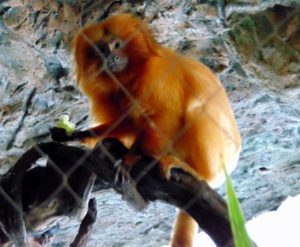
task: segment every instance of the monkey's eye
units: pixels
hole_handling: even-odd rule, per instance
[[[109,45],[110,51],[122,49],[125,45],[125,42],[119,39],[118,39],[111,41]]]
[[[115,47],[113,48],[117,49],[121,48],[122,44],[121,45],[121,41],[116,41],[115,43]]]

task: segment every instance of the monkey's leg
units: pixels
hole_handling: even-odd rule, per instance
[[[174,225],[174,229],[172,238],[171,243],[171,247],[193,247],[194,245],[194,239],[198,231],[198,225],[196,221],[190,216],[182,210],[178,212],[176,220]]]
[[[190,216],[186,213],[184,211],[180,210],[177,216],[173,229],[173,234],[171,242],[171,247],[193,247],[194,239],[198,230],[198,225],[196,221]],[[186,163],[176,158],[175,156],[168,155],[159,159],[161,165],[162,175],[168,180],[171,176],[171,168],[179,168],[188,173],[201,180],[203,180],[199,174],[191,167]],[[188,206],[189,201],[186,205]]]

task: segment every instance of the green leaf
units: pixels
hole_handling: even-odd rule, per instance
[[[226,185],[228,201],[228,208],[231,227],[233,233],[234,241],[236,247],[253,247],[253,245],[251,240],[246,230],[244,216],[238,200],[235,193],[230,177],[227,172],[225,168],[224,167],[226,178]]]
[[[69,117],[68,115],[64,115],[60,117],[58,122],[56,126],[56,127],[65,129],[67,133],[68,136],[72,135],[73,131],[74,132],[76,125],[73,123],[69,121]]]

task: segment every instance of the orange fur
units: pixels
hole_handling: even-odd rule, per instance
[[[238,160],[241,144],[240,135],[225,91],[221,84],[216,77],[207,67],[196,60],[179,54],[156,43],[147,25],[140,20],[128,14],[121,14],[111,17],[100,23],[91,25],[81,30],[77,35],[74,42],[74,51],[78,84],[89,99],[91,106],[91,118],[98,125],[94,129],[99,137],[114,136],[124,141],[130,139],[132,143],[136,143],[144,153],[161,158],[163,164],[171,168],[173,160],[168,158],[174,156],[188,165],[202,178],[211,183],[219,179],[223,171],[223,163],[232,171]],[[112,37],[116,37],[127,43],[120,52],[128,58],[128,63],[124,70],[113,73],[107,69],[103,55],[97,51],[96,45],[101,41],[106,44]],[[181,213],[177,221],[172,246],[192,246],[192,238],[194,227],[187,215]]]

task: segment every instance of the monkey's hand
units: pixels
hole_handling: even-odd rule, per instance
[[[83,142],[91,138],[95,137],[95,135],[93,129],[89,129],[81,131],[74,131],[73,133],[69,134],[67,133],[66,129],[57,127],[53,127],[49,129],[51,136],[51,137],[53,141],[61,142],[76,141],[83,141]]]
[[[73,134],[69,135],[67,133],[66,129],[57,127],[53,127],[49,129],[51,137],[53,141],[61,142],[65,142],[69,141],[74,140],[74,138]]]
[[[119,188],[120,186],[121,190],[122,198],[125,199],[128,204],[136,210],[139,211],[145,208],[149,203],[150,202],[146,201],[137,189],[137,182],[130,174],[130,170],[132,166],[133,166],[135,161],[138,161],[139,157],[130,154],[126,154],[124,158],[116,162],[115,167],[117,170],[115,178],[115,183]]]

